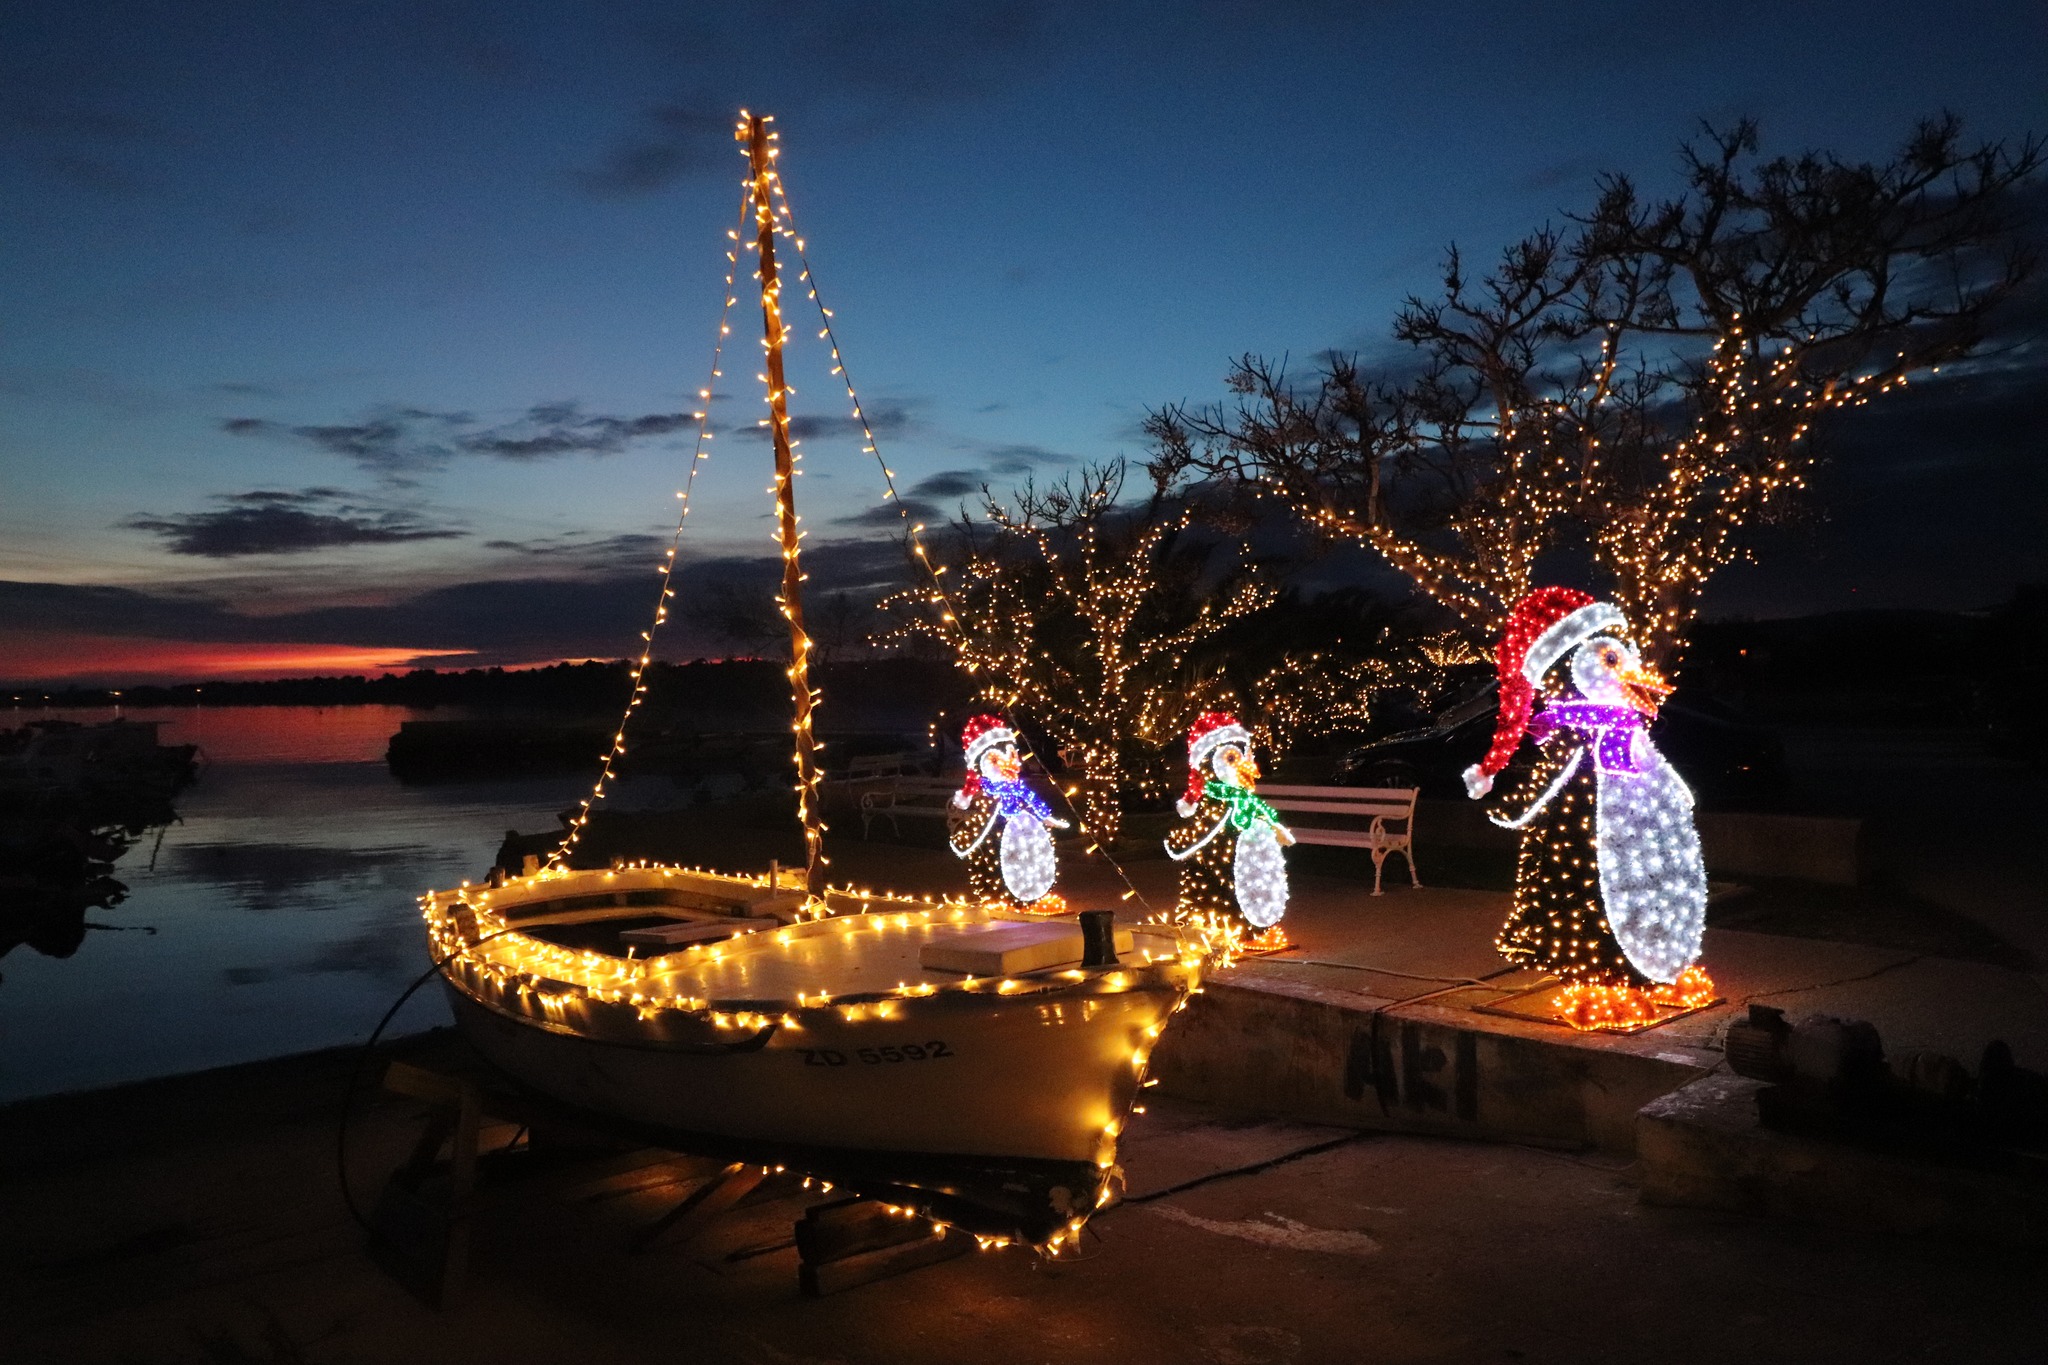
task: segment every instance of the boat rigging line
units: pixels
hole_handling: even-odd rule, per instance
[[[735,228],[728,231],[727,274],[709,381],[700,392],[697,435],[684,483],[675,530],[659,569],[661,582],[650,627],[641,633],[642,649],[630,673],[633,686],[595,785],[544,864],[547,869],[564,868],[613,782],[631,719],[648,694],[655,635],[669,619],[679,550],[698,473],[709,455],[711,404],[737,299],[738,263],[743,246],[757,253],[762,291],[767,398],[776,462],[777,537],[785,567],[778,605],[791,627],[792,659],[789,672],[795,709],[797,791],[806,849],[806,890],[815,905],[825,902],[823,823],[818,793],[817,743],[811,717],[818,695],[809,684],[810,639],[804,628],[801,595],[800,539],[793,487],[798,456],[791,434],[781,349],[789,331],[780,308],[781,283],[775,256],[775,237],[783,237],[793,249],[799,280],[819,314],[819,338],[825,342],[862,436],[863,453],[873,457],[882,475],[886,497],[903,523],[905,548],[926,577],[943,626],[958,626],[958,617],[943,580],[945,566],[935,562],[923,538],[924,524],[915,520],[900,493],[847,368],[831,310],[825,305],[782,178],[774,166],[779,135],[767,128],[774,118],[741,111],[734,137],[746,147],[749,165]],[[1092,855],[1100,854],[1124,885],[1120,899],[1135,902],[1156,919],[1156,913],[1108,846],[1091,830],[1067,788],[1055,779],[1051,785]],[[757,227],[753,242],[746,242],[741,232],[751,214]],[[1014,725],[1010,706],[1000,708]]]

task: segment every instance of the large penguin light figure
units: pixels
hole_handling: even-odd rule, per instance
[[[1277,931],[1290,892],[1282,847],[1295,841],[1272,807],[1254,795],[1259,771],[1253,757],[1251,736],[1232,715],[1210,711],[1198,719],[1188,734],[1189,784],[1176,809],[1184,822],[1165,839],[1167,855],[1181,864],[1178,917],[1210,930],[1251,929],[1265,936],[1262,942],[1276,947],[1285,937]]]
[[[1068,827],[1022,779],[1016,733],[998,717],[984,714],[973,717],[964,728],[962,739],[968,772],[962,787],[952,798],[953,817],[949,822],[949,843],[956,855],[967,862],[971,897],[1029,908],[1051,894],[1057,875],[1057,860],[1050,830]]]
[[[1552,586],[1529,593],[1512,610],[1496,655],[1501,693],[1495,737],[1486,757],[1463,775],[1470,795],[1484,797],[1526,736],[1537,742],[1537,763],[1498,800],[1493,822],[1522,832],[1512,911],[1495,943],[1506,958],[1551,970],[1567,981],[1556,1002],[1567,1021],[1580,1028],[1631,1028],[1656,1017],[1656,1004],[1702,1004],[1712,999],[1712,984],[1697,964],[1704,929],[1706,882],[1689,789],[1652,742],[1646,727],[1670,689],[1626,641],[1627,624],[1619,608],[1572,589]]]

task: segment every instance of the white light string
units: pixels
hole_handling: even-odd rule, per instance
[[[953,625],[957,619],[942,579],[945,568],[932,560],[922,539],[925,524],[914,521],[894,482],[894,473],[884,458],[846,366],[834,325],[832,311],[824,304],[781,175],[772,177],[771,186],[777,205],[778,234],[793,244],[800,268],[800,278],[811,301],[817,306],[820,319],[819,338],[827,342],[832,357],[832,372],[840,378],[863,439],[863,452],[873,456],[883,476],[887,502],[893,504],[905,527],[905,534],[913,554],[930,579],[933,595],[929,600],[938,607],[942,624]],[[1149,915],[1154,911],[1105,844],[1090,830],[1069,789],[1055,780],[1051,784],[1074,820],[1076,832],[1088,841],[1084,846],[1087,855],[1100,855],[1125,885],[1119,899],[1137,902]],[[1013,728],[1017,729],[1010,705],[991,695]],[[1024,758],[1036,757],[1027,749]]]
[[[707,444],[714,438],[709,428],[713,394],[722,372],[723,347],[730,332],[730,310],[735,306],[740,242],[739,228],[743,228],[753,201],[751,183],[743,194],[735,230],[729,231],[728,271],[724,282],[723,303],[707,385],[697,393],[704,407],[695,416],[698,422],[696,440],[683,487],[676,494],[680,507],[670,545],[659,568],[662,582],[649,628],[641,633],[642,651],[630,674],[633,686],[609,750],[604,755],[599,777],[544,866],[551,869],[565,864],[587,828],[593,807],[603,800],[614,777],[616,764],[626,751],[625,738],[629,722],[649,691],[646,676],[652,661],[654,636],[670,616],[669,602],[675,595],[673,581],[681,539],[690,510],[695,478],[708,456]]]

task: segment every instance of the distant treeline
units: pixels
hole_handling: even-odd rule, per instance
[[[627,661],[587,662],[530,669],[414,670],[403,674],[328,676],[255,682],[210,681],[200,684],[22,691],[9,694],[19,703],[74,708],[103,706],[242,705],[313,706],[384,705],[417,708],[452,706],[497,710],[609,715],[623,706],[633,685]],[[789,704],[783,663],[772,660],[725,660],[653,665],[648,671],[648,709],[671,712],[696,708],[723,713],[760,710],[786,717]],[[813,677],[842,712],[873,707],[949,706],[963,690],[950,664],[909,657],[828,663],[814,668]]]
[[[1678,683],[1685,693],[1713,698],[1771,722],[1900,726],[1983,726],[2001,733],[2017,750],[2039,756],[2043,749],[2042,728],[2032,718],[2048,681],[2048,584],[2022,587],[2007,605],[1986,613],[1875,610],[1776,620],[1703,622],[1695,627]]]

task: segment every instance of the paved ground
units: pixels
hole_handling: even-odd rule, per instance
[[[691,1245],[629,1255],[623,1241],[681,1193],[631,1176],[545,1197],[513,1192],[480,1223],[468,1302],[441,1314],[424,1308],[372,1267],[334,1192],[331,1061],[165,1086],[119,1107],[130,1126],[114,1131],[96,1113],[44,1110],[38,1132],[7,1131],[0,1195],[9,1232],[0,1247],[0,1360],[46,1363],[391,1362],[716,1362],[734,1365],[950,1365],[954,1362],[1150,1365],[1346,1362],[2039,1361],[2048,1357],[2048,1306],[2041,1260],[1645,1207],[1616,1163],[1523,1149],[1223,1121],[1184,1106],[1158,1105],[1135,1126],[1126,1152],[1135,1199],[1097,1219],[1082,1259],[1046,1264],[1020,1252],[974,1255],[818,1301],[798,1296],[788,1234],[802,1201],[784,1194],[747,1207]],[[359,1179],[394,1156],[405,1135],[397,1109],[384,1109],[357,1131]]]

